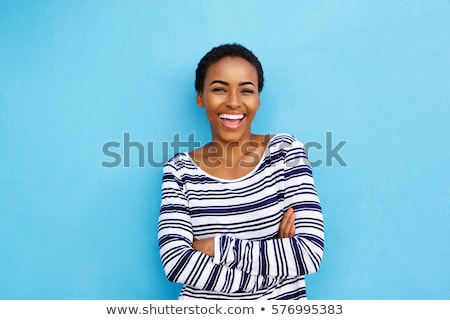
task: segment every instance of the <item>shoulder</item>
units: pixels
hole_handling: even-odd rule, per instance
[[[286,133],[279,133],[274,136],[271,141],[269,145],[268,151],[272,162],[288,164],[292,167],[292,164],[309,164],[306,151],[302,142],[301,142],[294,136],[290,134]]]
[[[279,133],[275,135],[274,135],[271,140],[269,144],[271,148],[274,147],[277,149],[281,149],[285,150],[293,148],[304,148],[304,147],[303,143],[296,138],[296,137],[291,134],[287,133]]]
[[[174,172],[179,172],[184,170],[189,169],[192,167],[192,163],[189,157],[186,153],[178,153],[174,155],[165,163],[164,168],[165,172],[169,171]]]

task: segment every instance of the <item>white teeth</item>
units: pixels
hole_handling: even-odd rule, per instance
[[[244,118],[244,114],[219,114],[219,117],[223,119],[238,120],[242,119]]]

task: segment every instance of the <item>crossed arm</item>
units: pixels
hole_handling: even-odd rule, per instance
[[[172,165],[165,167],[161,212],[158,224],[158,235],[161,257],[167,277],[170,281],[183,283],[199,289],[226,292],[249,292],[270,286],[272,281],[276,282],[281,278],[292,277],[312,273],[318,270],[323,252],[323,230],[321,208],[314,186],[312,176],[302,148],[296,147],[284,156],[284,161],[299,160],[291,166],[280,167],[284,175],[283,185],[284,207],[288,208],[279,222],[278,234],[276,238],[264,240],[248,240],[235,238],[227,234],[200,240],[194,240],[191,219],[185,195],[180,187],[182,182],[177,169]]]
[[[292,208],[290,208],[284,213],[279,229],[278,238],[292,238],[295,234],[295,214]],[[214,237],[198,240],[194,240],[192,245],[195,250],[205,253],[209,256],[214,257]]]

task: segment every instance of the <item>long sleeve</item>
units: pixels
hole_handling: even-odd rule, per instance
[[[314,185],[310,166],[302,145],[292,136],[285,134],[278,134],[272,137],[258,165],[247,175],[233,180],[221,179],[208,174],[195,164],[188,154],[177,154],[164,165],[161,205],[158,226],[158,237],[162,264],[168,280],[183,284],[179,299],[298,299],[306,297],[304,275],[317,271],[320,265],[323,251],[323,227],[321,207]],[[294,238],[276,239],[283,214],[291,206],[296,214]],[[214,237],[215,256],[211,257],[192,248],[193,239],[202,239]]]
[[[284,173],[284,186],[282,191],[284,195],[283,208],[284,212],[291,206],[295,213],[295,237],[289,238],[262,240],[244,240],[224,234],[215,237],[215,263],[239,269],[252,275],[261,275],[273,277],[289,277],[303,275],[315,272],[319,269],[323,253],[324,243],[324,236],[323,221],[320,203],[314,184],[311,168],[302,144],[296,140],[288,144],[284,143],[278,152],[283,158],[282,164]]]
[[[162,196],[158,226],[158,237],[160,249],[160,254],[164,270],[168,279],[173,282],[182,283],[198,289],[220,292],[252,292],[274,284],[277,279],[268,279],[260,276],[248,274],[241,270],[213,262],[213,258],[192,248],[193,236],[192,222],[182,179],[175,165],[175,160],[167,163],[164,168],[162,188]]]

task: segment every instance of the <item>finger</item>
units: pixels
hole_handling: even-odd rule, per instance
[[[293,237],[295,234],[295,215],[292,209],[290,210],[288,210],[287,215],[288,217],[286,227],[285,237]]]
[[[291,226],[290,235],[290,237],[293,237],[295,234],[295,223],[293,222]]]
[[[290,216],[291,226],[290,235],[292,238],[295,234],[295,228],[296,230],[295,223],[295,219],[296,217],[294,212],[292,208],[291,211]]]
[[[293,221],[292,217],[293,211],[292,209],[288,209],[283,215],[282,221],[280,222],[279,233],[279,237],[282,238],[286,237],[290,237]]]
[[[290,208],[285,212],[284,216],[285,221],[284,228],[288,234],[291,228],[292,223],[293,225],[295,215],[294,214],[292,208]]]
[[[287,226],[289,235],[292,236],[292,233],[295,232],[295,215],[293,211],[291,210],[289,213],[288,218],[288,222]]]
[[[282,217],[279,227],[279,233],[280,235],[284,235],[286,231],[286,227],[288,223],[288,221],[287,212],[285,212]]]

